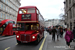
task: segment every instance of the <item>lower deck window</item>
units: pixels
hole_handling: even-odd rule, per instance
[[[28,23],[24,24],[26,23],[18,23],[17,26],[17,30],[21,31],[28,30],[38,30],[39,28],[39,24]]]

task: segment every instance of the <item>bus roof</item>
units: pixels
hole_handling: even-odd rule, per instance
[[[19,9],[26,8],[36,8],[36,6],[22,6],[24,7],[20,7]]]
[[[3,24],[7,22],[8,21],[15,21],[10,19],[4,19],[6,20],[2,20],[1,23]]]

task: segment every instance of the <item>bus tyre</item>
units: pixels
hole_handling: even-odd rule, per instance
[[[40,38],[38,36],[37,39],[35,42],[36,46],[40,41]]]
[[[17,43],[20,44],[21,44],[21,42],[17,40]]]

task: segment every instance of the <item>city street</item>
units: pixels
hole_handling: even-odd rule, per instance
[[[24,0],[0,0],[0,50],[75,50],[75,41],[74,43],[75,39],[75,0],[55,0],[57,1],[53,0],[37,0],[39,1],[33,0],[26,0],[28,1]],[[28,43],[29,42],[31,43]]]
[[[52,39],[51,39],[51,35],[49,35],[49,33],[47,33],[46,31],[44,33],[45,35],[44,39],[42,39],[38,45],[36,45],[34,43],[22,44],[21,45],[18,45],[18,43],[16,42],[16,37],[14,36],[12,37],[7,39],[4,39],[4,40],[0,41],[0,50],[67,50],[65,48],[66,47],[65,39],[64,38],[60,38],[58,42],[56,38],[55,42],[54,41],[52,41]],[[71,43],[71,46],[74,46],[73,48],[75,47],[75,43],[74,42]],[[43,43],[44,40],[45,39],[45,42]],[[71,50],[75,50],[75,49],[71,49]],[[42,43],[43,43],[43,46],[42,46]],[[42,47],[42,49],[40,49]],[[46,35],[47,35],[47,38]],[[6,38],[4,37],[4,38]],[[46,39],[45,38],[46,37]],[[65,34],[64,34],[65,35]]]
[[[21,44],[21,45],[19,45],[17,44],[16,39],[15,37],[9,39],[11,39],[3,40],[3,41],[0,41],[0,50],[3,50],[9,48],[9,50],[25,50],[26,49],[26,50],[38,50],[42,42],[42,39],[41,42],[38,45],[34,45],[34,43],[29,43],[29,44]],[[10,48],[9,47],[10,47]]]

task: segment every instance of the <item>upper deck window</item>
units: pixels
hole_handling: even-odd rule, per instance
[[[27,11],[27,13],[35,13],[35,8],[29,8]]]
[[[20,9],[19,12],[19,14],[23,14],[26,13],[26,9]]]

